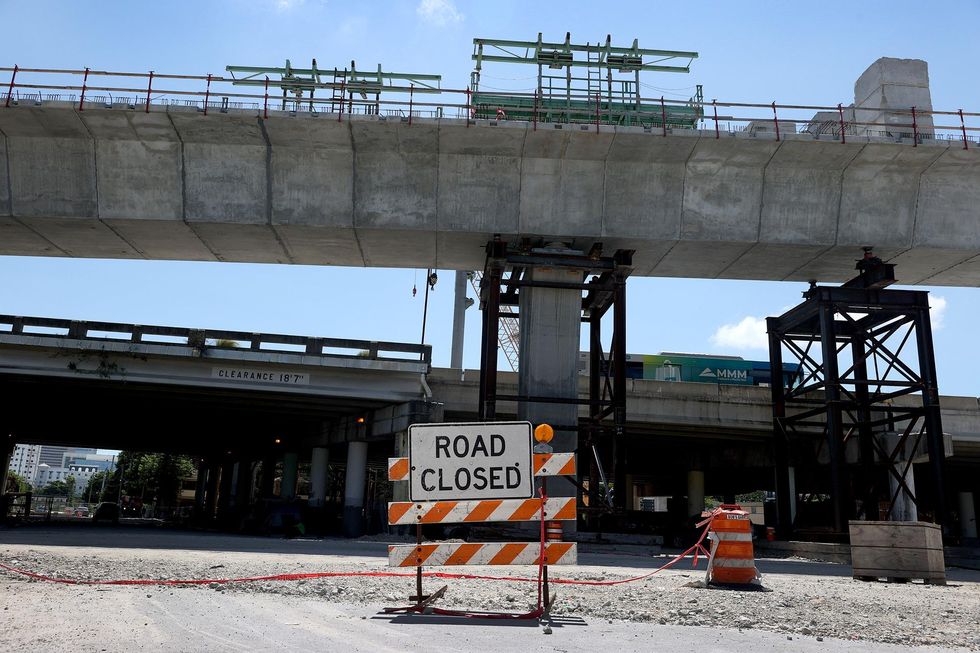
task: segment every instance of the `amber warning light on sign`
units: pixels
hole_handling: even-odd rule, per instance
[[[554,429],[549,425],[543,423],[534,428],[534,437],[537,442],[545,444],[550,443],[554,436]]]
[[[411,425],[409,431],[409,456],[411,497],[412,501],[525,498],[532,496],[534,473],[531,454],[531,425],[526,422],[494,422],[490,423],[423,424]]]

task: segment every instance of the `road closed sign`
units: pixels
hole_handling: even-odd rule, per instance
[[[528,498],[533,495],[531,424],[527,422],[494,422],[490,423],[462,423],[416,424],[409,427],[410,496],[412,501]]]

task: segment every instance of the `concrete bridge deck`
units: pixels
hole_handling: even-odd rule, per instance
[[[372,116],[271,112],[267,120],[248,112],[202,113],[193,108],[154,106],[148,114],[121,106],[80,110],[67,102],[27,103],[0,110],[0,254],[20,255],[270,262],[331,265],[475,269],[483,266],[485,242],[497,233],[509,238],[559,239],[586,250],[597,240],[608,248],[636,248],[636,275],[838,282],[851,277],[860,246],[874,245],[879,256],[897,264],[902,283],[980,287],[980,153],[957,142],[932,141],[920,144],[876,136],[848,137],[846,145],[830,135],[753,133],[675,130],[665,135],[634,127],[594,126],[438,119],[417,119],[412,124]]]

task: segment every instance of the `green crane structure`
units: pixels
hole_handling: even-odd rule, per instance
[[[688,73],[699,53],[639,48],[636,38],[630,47],[613,46],[609,35],[603,44],[572,44],[569,32],[562,43],[544,42],[539,32],[537,41],[519,41],[475,38],[472,58],[476,63],[471,76],[473,115],[477,118],[579,123],[595,123],[693,128],[703,116],[703,95],[699,84],[694,96],[684,102],[646,99],[642,98],[640,74],[644,72]],[[537,66],[537,83],[535,93],[524,93],[480,89],[484,63],[517,63]]]
[[[310,68],[294,68],[288,59],[284,67],[225,66],[237,85],[280,88],[282,93],[282,110],[286,109],[290,95],[296,103],[308,102],[311,111],[315,110],[315,93],[319,90],[328,92],[331,112],[343,112],[354,113],[354,107],[362,107],[365,114],[380,114],[382,93],[392,94],[441,93],[441,75],[406,73],[384,72],[379,64],[376,71],[358,71],[353,60],[349,68],[319,69],[314,58]]]

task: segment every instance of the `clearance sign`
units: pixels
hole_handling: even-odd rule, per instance
[[[458,423],[416,424],[409,427],[409,466],[410,496],[412,501],[528,498],[533,495],[534,472],[532,463],[531,426],[530,422],[494,422],[490,423]]]

